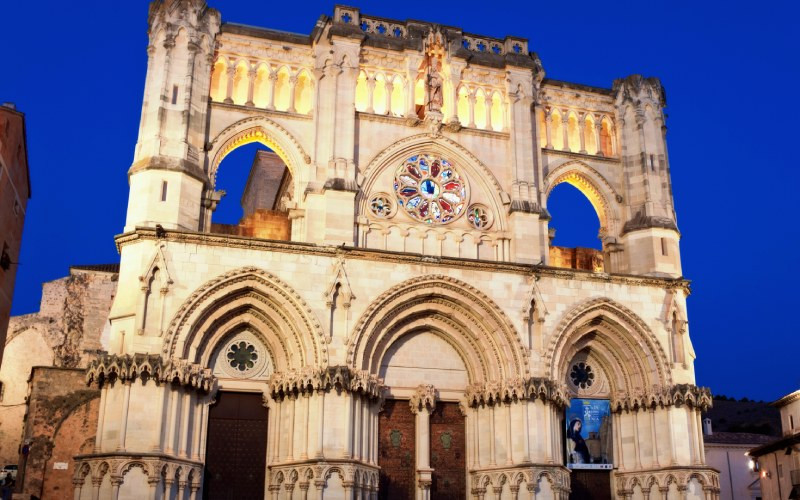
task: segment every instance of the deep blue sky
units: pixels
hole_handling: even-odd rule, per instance
[[[796,160],[799,129],[795,105],[800,75],[797,10],[789,3],[717,1],[713,2],[441,2],[406,0],[399,2],[357,2],[365,13],[400,19],[413,18],[460,26],[466,31],[500,37],[509,34],[527,37],[551,78],[609,87],[613,79],[634,73],[660,77],[668,93],[668,140],[685,275],[694,282],[689,307],[691,335],[697,355],[697,382],[725,395],[771,400],[800,387],[797,341],[800,328],[790,316],[797,304],[796,279],[800,241],[796,205],[800,166]],[[127,170],[131,163],[138,127],[146,65],[147,1],[67,2],[50,0],[42,2],[4,1],[0,43],[5,55],[0,71],[0,101],[13,101],[26,115],[33,198],[29,204],[13,313],[20,314],[37,310],[42,282],[66,275],[69,264],[102,263],[118,260],[112,237],[122,231],[127,201]],[[332,14],[333,2],[257,2],[241,0],[217,0],[211,4],[222,10],[223,20],[308,33],[321,13]],[[598,225],[587,203],[566,190],[551,202],[559,244],[594,245]],[[245,172],[253,156],[241,155],[238,171]]]

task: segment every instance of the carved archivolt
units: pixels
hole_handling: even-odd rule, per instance
[[[543,362],[551,371],[550,377],[554,380],[563,380],[575,353],[588,348],[603,364],[612,387],[612,396],[620,398],[639,393],[656,386],[672,386],[668,359],[658,339],[646,324],[632,311],[607,298],[595,298],[578,305],[566,313],[556,328],[547,349]]]
[[[209,392],[214,388],[216,380],[212,373],[211,369],[179,359],[164,359],[160,354],[139,354],[130,355],[103,355],[92,361],[87,368],[86,378],[88,386],[94,383],[101,386],[108,381],[133,381],[141,378],[143,382],[151,379],[161,383],[176,383],[203,392]]]
[[[405,334],[426,331],[436,333],[452,345],[464,361],[471,383],[529,377],[528,353],[508,317],[488,296],[465,282],[444,275],[429,275],[410,279],[391,288],[379,296],[362,314],[347,342],[347,364],[355,369],[379,373],[382,358],[392,343]]]
[[[308,179],[302,166],[310,164],[311,159],[300,143],[291,133],[278,123],[264,116],[246,118],[236,122],[222,130],[210,143],[210,148],[208,154],[210,159],[209,170],[209,177],[213,186],[216,182],[216,175],[219,165],[226,155],[238,147],[249,143],[258,142],[264,144],[278,154],[287,166],[294,179],[299,180]]]
[[[634,494],[634,490],[638,487],[644,492],[649,492],[653,495],[657,495],[658,491],[666,492],[670,489],[670,484],[674,483],[679,491],[684,491],[692,480],[696,480],[706,493],[706,498],[709,498],[708,493],[719,494],[720,490],[719,481],[719,473],[714,469],[707,467],[693,467],[689,468],[673,467],[667,470],[635,472],[619,472],[615,473],[617,492],[621,499],[629,499]]]
[[[288,397],[315,392],[326,392],[334,389],[361,395],[370,399],[379,399],[382,395],[383,381],[376,376],[365,371],[359,371],[353,370],[346,366],[332,366],[325,368],[316,368],[308,367],[302,370],[285,373],[273,373],[268,382],[272,398],[278,400]]]
[[[275,369],[285,371],[311,366],[327,366],[327,346],[321,325],[309,306],[290,286],[275,275],[254,267],[246,267],[228,272],[204,284],[183,303],[173,318],[166,333],[162,352],[167,356],[192,360],[196,362],[207,362],[214,345],[224,334],[233,332],[240,327],[247,326],[260,334],[272,356]]]

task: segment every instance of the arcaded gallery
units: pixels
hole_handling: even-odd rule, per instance
[[[630,75],[601,88],[545,78],[545,67],[525,37],[492,38],[433,23],[375,18],[353,7],[335,6],[303,35],[221,21],[221,14],[200,0],[157,0],[150,5],[148,61],[138,141],[128,174],[130,193],[124,231],[115,240],[121,256],[118,289],[111,308],[108,352],[89,364],[86,381],[101,392],[94,449],[75,458],[75,500],[171,499],[565,499],[709,500],[718,498],[718,473],[705,464],[699,413],[712,403],[708,389],[696,387],[686,308],[689,284],[683,277],[665,137],[665,93],[658,78]],[[554,247],[548,198],[563,183],[585,195],[599,220],[598,249]],[[241,201],[243,216],[234,223],[216,220],[215,212],[226,199],[217,179],[226,174],[226,157],[254,143],[264,148],[255,156]]]

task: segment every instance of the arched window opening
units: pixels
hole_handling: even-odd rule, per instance
[[[469,114],[469,93],[466,87],[461,87],[458,92],[457,101],[457,117],[462,126],[468,126],[470,122]]]
[[[414,91],[414,95],[415,109],[417,115],[420,119],[424,118],[425,98],[425,84],[424,79],[420,78],[416,80]]]
[[[289,72],[286,67],[282,67],[278,72],[275,87],[275,108],[280,111],[289,111],[291,94],[290,85],[291,85]]]
[[[373,109],[375,114],[387,114],[387,104],[386,83],[384,75],[378,73],[375,77],[375,83],[373,93]]]
[[[211,99],[216,102],[222,102],[226,98],[227,88],[227,66],[224,60],[220,59],[215,63],[212,74],[210,93]]]
[[[361,71],[358,77],[356,85],[355,106],[356,111],[365,112],[368,108],[369,104],[369,100],[367,84],[367,77],[365,72]]]
[[[611,130],[611,126],[610,121],[606,118],[604,118],[601,123],[600,138],[600,142],[601,150],[604,156],[613,156],[614,154],[612,137]]]
[[[391,114],[399,117],[404,115],[405,101],[405,93],[404,89],[405,85],[403,79],[399,77],[395,77],[393,84],[391,95]]]
[[[475,126],[480,129],[487,129],[487,121],[486,98],[484,91],[482,89],[478,89],[475,96],[475,107],[474,116]]]
[[[254,89],[253,100],[255,107],[262,108],[269,107],[270,89],[269,68],[264,65],[258,67],[254,84]]]
[[[563,140],[562,119],[560,112],[554,109],[551,114],[551,137],[553,148],[557,150],[563,150],[565,145]]]
[[[581,150],[580,143],[580,129],[577,117],[571,112],[568,117],[567,123],[567,127],[568,145],[570,151],[574,152],[578,152]]]
[[[239,147],[230,152],[218,167],[215,190],[223,194],[222,198],[217,204],[212,215],[210,231],[214,233],[278,240],[290,240],[291,229],[288,211],[293,205],[293,193],[294,183],[290,172],[283,161],[278,155],[259,143],[251,143]]]
[[[233,83],[233,92],[232,97],[234,104],[241,105],[247,104],[248,96],[249,81],[248,72],[249,71],[247,63],[243,62],[239,62],[236,67]]]
[[[309,75],[306,71],[302,71],[297,78],[295,92],[295,101],[294,106],[297,113],[303,114],[307,114],[311,112],[313,105],[313,83]]]
[[[539,112],[538,126],[538,130],[539,142],[540,148],[545,148],[547,145],[547,123],[546,125],[547,118],[545,112]]]
[[[586,152],[593,155],[597,154],[597,149],[596,132],[594,120],[590,115],[586,119],[584,127],[585,147]]]
[[[504,112],[502,100],[498,92],[494,92],[492,96],[491,103],[492,103],[491,110],[491,128],[496,131],[502,131],[504,128]]]
[[[597,272],[602,272],[604,268],[599,234],[601,229],[599,216],[589,199],[578,189],[567,182],[563,182],[554,187],[549,196],[547,203],[547,208],[552,217],[550,225],[550,265],[556,267],[589,270]]]

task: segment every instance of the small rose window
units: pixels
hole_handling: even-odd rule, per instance
[[[228,361],[231,367],[241,372],[244,372],[254,367],[259,356],[255,346],[245,341],[240,341],[230,346],[226,355]]]
[[[595,377],[591,366],[583,362],[580,362],[573,365],[570,375],[571,380],[575,386],[581,389],[585,389],[589,387],[593,384]]]
[[[467,198],[467,185],[451,163],[442,158],[426,154],[412,156],[404,161],[396,173],[394,186],[397,203],[413,218],[430,225],[446,224],[456,219],[463,213]]]
[[[479,230],[484,230],[491,226],[493,219],[491,211],[485,206],[479,204],[475,204],[470,206],[467,212],[467,219],[470,225]]]
[[[394,212],[394,204],[389,195],[383,193],[379,193],[372,197],[370,201],[370,211],[376,216],[380,218],[388,218],[392,216]]]

